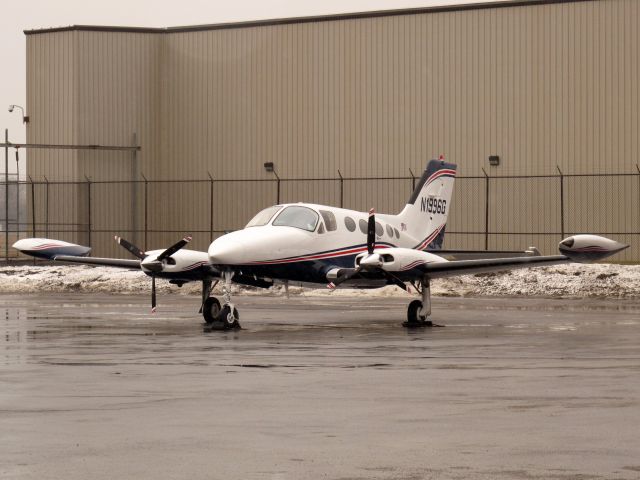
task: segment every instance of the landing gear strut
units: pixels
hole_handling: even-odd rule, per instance
[[[434,326],[433,325],[432,321],[427,318],[431,315],[431,306],[430,283],[429,278],[425,278],[420,281],[420,286],[414,285],[414,286],[421,294],[421,300],[414,300],[409,305],[407,313],[407,321],[402,324],[407,328],[428,327]]]
[[[224,273],[223,296],[224,304],[218,316],[218,321],[222,323],[224,329],[240,329],[239,318],[239,314],[231,300],[231,281],[233,277],[233,272],[227,271]]]
[[[217,283],[210,280],[203,280],[202,305],[200,310],[206,323],[214,328],[223,330],[240,328],[238,311],[231,302],[231,280],[233,276],[233,272],[225,272],[224,276],[223,295],[224,305],[221,306],[220,301],[215,297],[209,295]]]

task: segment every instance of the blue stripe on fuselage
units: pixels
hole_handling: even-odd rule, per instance
[[[281,280],[287,280],[323,284],[327,282],[326,273],[333,268],[354,268],[355,262],[356,254],[351,254],[338,257],[334,257],[323,259],[295,261],[284,263],[258,265],[254,264],[250,265],[240,265],[234,266],[234,270],[240,271],[246,275],[253,275]]]
[[[262,264],[271,264],[271,262],[284,262],[288,260],[303,259],[308,257],[312,257],[321,255],[325,255],[333,253],[338,253],[342,251],[347,251],[362,248],[366,248],[366,243],[360,244],[323,251],[287,257],[280,258],[271,260],[257,261],[255,263],[265,262]],[[396,247],[396,245],[386,242],[377,242],[375,246],[383,246],[392,248]],[[328,258],[328,259],[339,258],[338,256]],[[352,266],[354,266],[352,262]]]

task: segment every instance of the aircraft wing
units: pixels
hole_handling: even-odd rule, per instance
[[[52,258],[52,260],[57,261],[90,265],[96,265],[132,269],[140,269],[140,260],[108,258],[90,257],[82,257],[67,255],[57,255]]]
[[[466,260],[455,260],[453,261],[425,264],[420,268],[416,268],[416,273],[420,272],[430,278],[440,278],[460,275],[493,272],[511,270],[521,268],[540,266],[546,266],[570,263],[571,261],[566,255],[554,255],[552,256],[518,257],[510,258],[501,258]]]
[[[140,260],[132,260],[112,258],[107,258],[89,257],[91,248],[59,240],[43,238],[27,238],[16,241],[12,247],[26,255],[46,260],[57,261],[90,265],[98,265],[122,268],[135,269],[140,269]]]
[[[427,249],[426,252],[431,253],[452,261],[457,260],[495,259],[502,258],[528,257],[542,255],[535,247],[529,247],[529,249],[521,251],[479,250],[464,250],[442,249]]]
[[[586,235],[582,234],[569,237],[559,243],[560,255],[505,258],[466,260],[459,260],[440,262],[428,262],[411,269],[419,271],[430,278],[438,278],[458,275],[510,270],[520,268],[562,264],[575,262],[580,263],[588,263],[602,260],[629,247],[628,246],[607,238],[594,235]]]
[[[334,268],[327,273],[328,287],[333,288],[343,283],[357,284],[363,280],[374,281],[384,281],[388,284],[395,284],[402,288],[404,282],[421,281],[425,279],[434,279],[459,275],[504,271],[523,268],[555,265],[575,262],[584,263],[599,261],[623,250],[629,246],[606,238],[593,235],[576,235],[564,239],[559,245],[560,255],[541,256],[536,249],[531,249],[533,255],[525,256],[514,256],[507,258],[487,258],[460,260],[448,260],[442,256],[413,249],[401,248],[386,248],[362,255],[356,259],[357,266],[353,268]]]
[[[344,286],[364,286],[368,282],[378,283],[382,281],[404,288],[403,283],[423,280],[424,278],[435,279],[462,275],[504,271],[525,268],[555,265],[570,263],[571,259],[563,254],[553,256],[516,257],[508,258],[495,258],[468,260],[457,260],[426,263],[409,264],[404,268],[384,268],[366,269],[342,268],[333,270],[327,278],[331,283],[329,288],[333,288],[338,284],[344,284]]]
[[[198,281],[220,276],[220,272],[206,262],[206,252],[202,252],[182,249],[189,241],[191,237],[186,237],[168,249],[145,252],[122,238],[116,236],[116,241],[131,253],[138,257],[137,259],[104,258],[88,256],[91,248],[58,240],[42,238],[27,238],[19,240],[12,246],[25,255],[52,261],[97,266],[102,266],[137,270],[141,269],[154,272],[156,276],[178,282]],[[236,282],[255,286],[264,287],[266,283],[247,276],[237,275]],[[172,257],[173,261],[166,264],[157,259],[163,256]],[[150,260],[144,269],[146,260]]]

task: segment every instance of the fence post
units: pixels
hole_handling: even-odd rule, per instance
[[[45,227],[46,237],[49,238],[49,182],[46,176],[44,176],[46,188],[45,186]]]
[[[636,167],[638,174],[638,210],[637,208],[638,214],[638,234],[640,234],[640,167],[636,163]]]
[[[411,179],[412,189],[410,193],[411,195],[415,190],[416,178],[411,168],[409,168],[410,176],[411,174]]]
[[[87,217],[87,227],[88,243],[88,247],[92,248],[92,229],[91,222],[92,224],[91,209],[92,209],[91,204],[91,181],[85,174],[85,178],[87,183],[87,204],[88,208]]]
[[[137,149],[132,149],[131,168],[131,189],[130,193],[131,197],[131,225],[133,241],[137,244],[138,242],[138,224],[137,207],[138,203],[137,199],[138,189],[138,160]],[[132,138],[133,147],[137,147],[137,133],[134,131]]]
[[[482,170],[485,176],[485,250],[488,250],[489,238],[489,196],[490,192],[489,177],[483,167]]]
[[[16,235],[16,239],[20,238],[21,225],[20,222],[20,188],[19,165],[19,147],[15,146],[16,168],[16,230],[17,234]]]
[[[148,181],[142,172],[141,175],[144,180],[144,248],[146,252],[148,249]]]
[[[36,229],[35,206],[35,187],[32,179],[29,174],[27,177],[29,182],[31,186],[31,196],[32,230],[32,237],[35,238],[36,236]]]
[[[209,171],[207,171],[210,181],[210,236],[209,240],[212,241],[213,239],[213,224],[214,220],[213,216],[214,206],[214,181],[212,176]]]
[[[8,156],[9,146],[8,129],[5,129],[5,174],[4,178],[5,194],[5,261],[8,262],[8,248],[9,242],[8,238],[9,234],[9,211],[8,176]]]
[[[277,173],[275,169],[274,168],[273,172],[276,178],[277,186],[276,204],[280,204],[280,178]]]
[[[340,191],[340,208],[343,208],[344,204],[344,179],[339,169],[338,170],[339,179]]]
[[[564,176],[561,170],[557,164],[557,169],[559,173],[560,183],[560,213],[561,233],[561,237],[564,238],[565,236],[564,208]]]

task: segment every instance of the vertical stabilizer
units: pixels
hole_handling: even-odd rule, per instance
[[[398,216],[402,229],[419,242],[413,248],[420,250],[431,249],[441,249],[443,244],[445,228],[450,206],[457,165],[448,163],[443,160],[431,160],[428,164],[413,193],[406,206]]]

